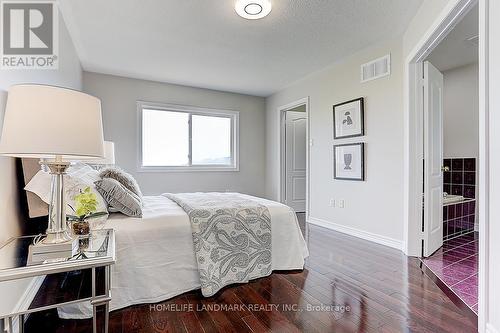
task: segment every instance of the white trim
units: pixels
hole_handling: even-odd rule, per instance
[[[393,248],[401,251],[403,247],[403,241],[384,236],[359,229],[342,225],[329,221],[313,217],[309,217],[307,222],[312,224],[330,229],[339,232],[362,239],[370,241],[375,243]]]
[[[139,165],[137,168],[137,171],[143,173],[155,173],[155,172],[159,173],[170,172],[168,173],[182,172],[186,173],[187,172],[239,172],[239,166],[220,166],[214,165],[198,166],[143,166]]]
[[[478,330],[481,332],[494,332],[493,328],[489,323],[490,299],[490,290],[489,286],[490,268],[489,260],[490,256],[490,248],[489,244],[490,240],[489,221],[490,205],[489,201],[490,185],[489,172],[490,168],[489,119],[489,46],[489,0],[480,0],[479,7],[479,99],[479,178],[478,198],[479,230],[479,265],[478,314]],[[495,298],[491,298],[493,303]]]
[[[405,119],[404,139],[405,143],[404,167],[404,233],[403,238],[405,254],[412,256],[421,256],[421,240],[423,236],[421,231],[422,215],[422,199],[423,167],[422,163],[423,155],[423,119],[419,111],[422,107],[421,88],[420,90],[422,67],[421,63],[477,2],[477,0],[456,0],[450,2],[443,10],[438,17],[409,54],[405,61],[404,99],[405,103],[404,115]]]
[[[225,172],[239,172],[239,111],[223,109],[218,109],[195,106],[163,103],[140,101],[137,102],[137,113],[138,133],[137,144],[138,142],[137,157],[137,171],[140,172]],[[232,165],[201,165],[179,166],[142,166],[142,115],[143,109],[149,109],[182,112],[198,115],[205,115],[227,117],[231,118],[232,126],[232,136],[231,140],[232,160]]]
[[[14,307],[13,313],[17,313],[22,312],[28,309],[37,293],[43,282],[46,276],[37,276],[32,279],[21,297]],[[12,321],[12,327],[9,332],[12,333],[19,333],[19,316],[16,316]],[[27,320],[27,316],[25,316],[25,320]]]
[[[420,256],[421,223],[422,215],[421,203],[422,169],[422,159],[423,141],[422,120],[419,116],[419,92],[417,88],[419,77],[419,62],[423,61],[432,50],[460,20],[478,0],[455,0],[449,2],[406,59],[404,65],[405,74],[404,81],[405,151],[404,162],[405,166],[404,173],[404,251],[407,255]],[[480,115],[479,134],[480,138],[479,171],[479,235],[480,239],[479,262],[479,295],[478,328],[481,333],[488,331],[489,291],[488,271],[489,265],[489,246],[488,242],[489,232],[489,217],[487,213],[489,208],[488,193],[489,176],[488,171],[489,162],[488,157],[489,144],[488,123],[488,91],[489,87],[488,78],[488,8],[489,0],[479,0],[480,6],[480,23],[479,32],[480,38],[479,55]]]
[[[500,333],[500,331],[493,327],[493,325],[491,323],[487,323],[486,325],[485,332],[488,333]]]
[[[282,106],[277,107],[278,131],[279,135],[278,156],[279,165],[277,169],[278,191],[278,196],[277,201],[284,203],[285,192],[285,184],[286,180],[284,178],[286,173],[284,169],[285,167],[285,158],[284,149],[285,145],[284,128],[284,113],[299,106],[304,105],[306,106],[307,125],[306,126],[306,138],[307,142],[306,147],[306,212],[306,221],[309,217],[310,211],[310,148],[311,144],[310,133],[311,116],[310,107],[310,98],[308,96]]]

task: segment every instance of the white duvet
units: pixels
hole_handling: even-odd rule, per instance
[[[148,196],[144,198],[143,218],[133,218],[118,214],[112,214],[103,227],[115,229],[116,245],[116,263],[112,268],[112,284],[110,310],[116,310],[135,304],[160,302],[188,291],[200,288],[199,275],[194,252],[189,218],[182,208],[164,196]],[[308,255],[307,247],[299,227],[295,213],[291,208],[278,202],[247,196],[268,207],[271,216],[272,244],[272,270],[282,270],[303,269],[304,260]],[[81,303],[58,308],[59,316],[66,319],[90,318],[93,314],[89,303]]]

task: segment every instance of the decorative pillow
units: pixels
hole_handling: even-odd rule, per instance
[[[30,218],[42,217],[48,215],[48,205],[44,202],[35,194],[27,191],[26,195],[28,207],[28,214]],[[39,159],[26,158],[22,158],[22,165],[23,171],[24,181],[23,185],[27,185],[31,180],[37,172],[41,170],[41,167],[39,163]]]
[[[86,188],[90,187],[92,192],[96,195],[98,203],[97,208],[99,212],[107,212],[107,205],[105,201],[96,189],[93,182],[100,179],[97,172],[89,166],[81,164],[83,165],[70,166],[64,178],[65,183],[64,186],[67,206],[66,210],[67,214],[74,214],[73,208],[76,206],[74,198],[77,195]],[[50,193],[52,176],[47,172],[40,169],[25,187],[24,189],[37,195],[43,201],[48,204],[50,204]],[[106,215],[104,217],[98,219],[106,219]]]
[[[142,205],[138,196],[116,180],[111,178],[102,178],[104,179],[94,182],[97,189],[110,206],[128,216],[135,217],[142,217]]]
[[[141,204],[142,204],[143,195],[137,182],[133,176],[119,168],[115,167],[106,168],[99,173],[100,178],[104,179],[109,178],[116,180],[126,188],[137,196]]]
[[[78,162],[73,164],[68,168],[66,173],[72,178],[78,179],[85,183],[94,184],[94,182],[100,180],[99,172],[87,164],[82,163]]]

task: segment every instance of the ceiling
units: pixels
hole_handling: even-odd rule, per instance
[[[479,22],[478,5],[476,5],[454,28],[436,48],[432,52],[428,59],[432,64],[442,72],[478,62],[478,50],[477,39],[473,40],[468,40],[472,37],[477,37],[479,33]]]
[[[401,35],[423,0],[274,0],[271,14],[260,20],[245,20],[234,12],[234,0],[60,0],[61,11],[78,53],[84,70],[157,81],[263,96],[268,96],[306,75],[324,67],[374,43]]]

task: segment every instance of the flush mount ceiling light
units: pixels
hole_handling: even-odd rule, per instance
[[[246,19],[258,19],[262,18],[266,16],[271,12],[272,6],[270,0],[237,0],[235,4],[235,9],[238,15]]]

